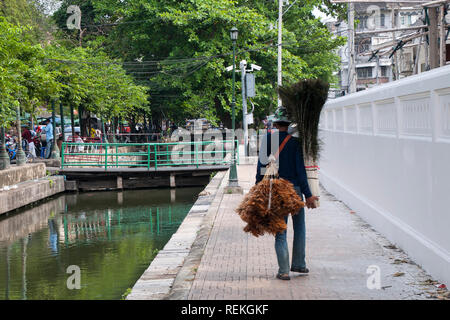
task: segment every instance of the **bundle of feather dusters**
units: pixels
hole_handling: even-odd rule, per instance
[[[292,183],[284,179],[276,177],[271,177],[266,175],[262,181],[252,187],[236,211],[247,225],[244,227],[244,231],[250,233],[256,237],[263,235],[267,233],[274,235],[287,229],[284,218],[290,214],[296,214],[305,204],[295,190]]]

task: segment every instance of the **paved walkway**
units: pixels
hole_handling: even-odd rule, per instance
[[[244,223],[234,211],[242,199],[243,195],[223,194],[204,253],[188,295],[188,299],[418,299],[426,299],[436,292],[436,286],[425,283],[431,278],[421,268],[413,263],[405,253],[395,247],[375,231],[346,206],[322,189],[321,208],[306,211],[307,245],[307,265],[311,272],[307,275],[291,274],[291,281],[283,281],[275,278],[278,267],[274,247],[274,237],[269,235],[257,238],[243,232]],[[254,182],[256,165],[248,164],[238,166],[239,183],[247,193]],[[381,289],[367,289],[368,267],[373,265],[379,267],[381,278]],[[290,219],[288,233],[290,251],[292,246],[292,222]]]

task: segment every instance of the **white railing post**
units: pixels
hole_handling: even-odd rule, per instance
[[[442,134],[441,121],[442,121],[441,116],[441,106],[439,94],[434,90],[431,90],[430,95],[430,101],[431,123],[431,128],[432,142],[436,142],[441,135]]]
[[[402,133],[402,124],[403,118],[402,105],[401,100],[396,96],[395,98],[394,96],[394,101],[396,112],[396,135],[397,139],[399,139]]]
[[[372,117],[372,132],[374,136],[377,135],[378,131],[378,125],[375,103],[373,101],[369,104],[371,105]]]
[[[361,133],[360,126],[360,108],[359,104],[355,104],[355,109],[356,125],[356,134],[360,134]]]

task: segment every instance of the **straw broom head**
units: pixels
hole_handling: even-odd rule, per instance
[[[244,232],[249,232],[257,237],[266,233],[274,235],[287,229],[284,217],[290,214],[296,214],[305,204],[295,190],[293,184],[284,179],[263,179],[261,182],[252,187],[236,211],[240,216],[243,221],[248,224],[244,227]],[[269,196],[271,192],[271,205],[268,209]],[[272,180],[272,186],[269,185]]]
[[[302,145],[305,157],[311,158],[315,161],[319,158],[320,144],[318,136],[318,128],[321,112],[327,98],[329,89],[329,84],[319,79],[305,79],[291,85],[284,86],[277,88],[284,105],[287,111],[289,119],[296,124],[299,135],[299,139]]]

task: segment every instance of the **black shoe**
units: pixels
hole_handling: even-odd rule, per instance
[[[302,273],[309,273],[309,269],[305,267],[306,268],[291,268],[292,273],[293,272]]]
[[[290,280],[290,276],[287,274],[278,274],[275,276],[279,279],[284,280]]]

